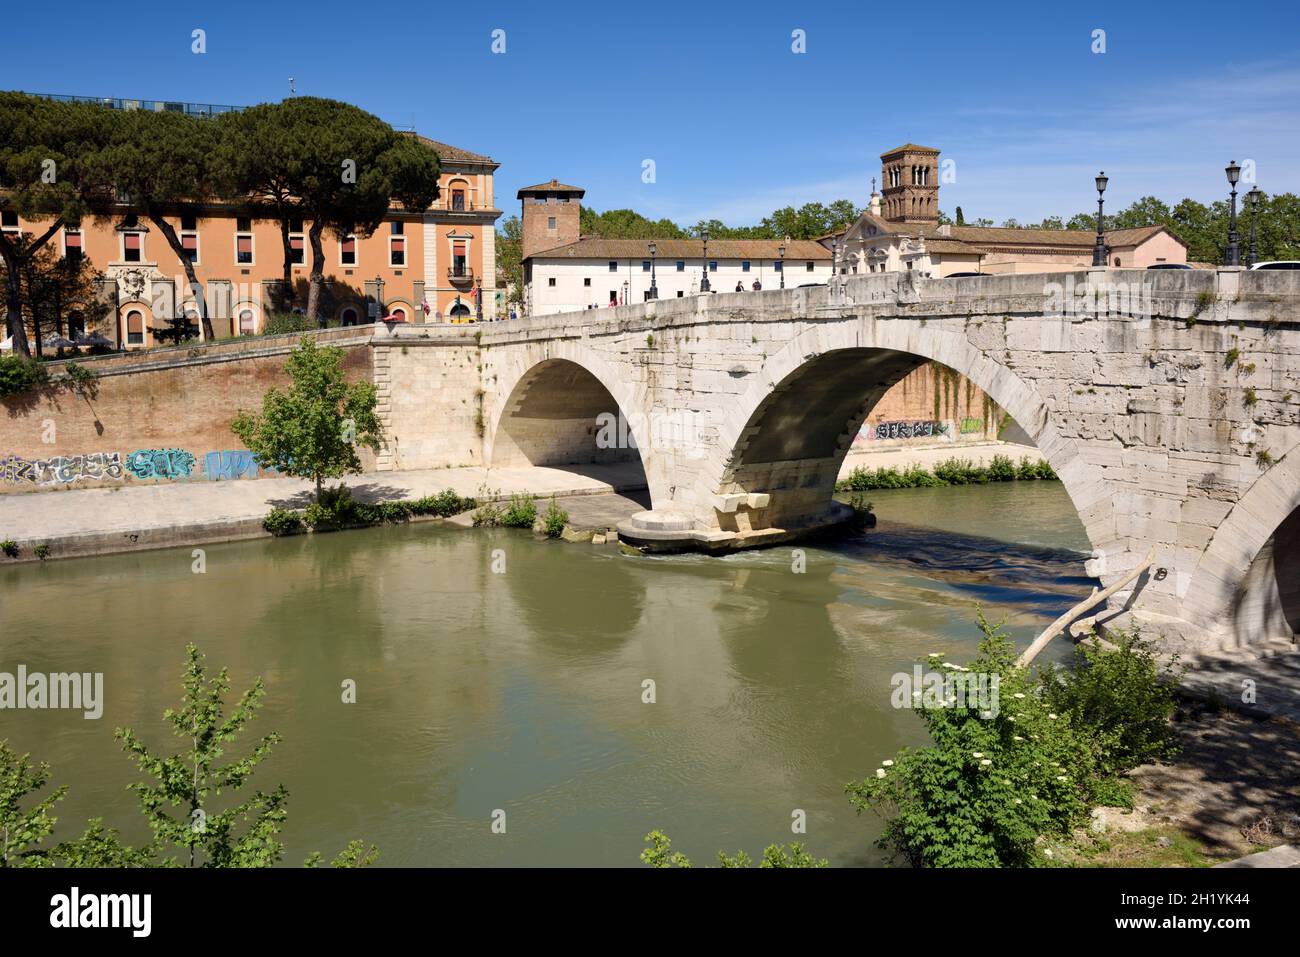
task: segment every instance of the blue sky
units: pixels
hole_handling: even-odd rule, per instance
[[[1263,190],[1300,192],[1300,5],[1268,2],[1236,6],[1204,3],[767,3],[405,3],[264,3],[10,5],[4,13],[5,55],[0,58],[0,87],[42,92],[242,104],[283,98],[294,75],[299,93],[350,100],[396,125],[496,158],[498,206],[514,214],[517,188],[553,178],[586,187],[588,204],[600,210],[626,206],[688,224],[712,216],[736,225],[752,223],[777,206],[847,197],[864,206],[882,151],[908,141],[935,147],[955,163],[955,181],[941,186],[941,208],[962,206],[967,218],[1034,220],[1093,208],[1092,177],[1103,167],[1110,177],[1109,209],[1151,193],[1167,200],[1219,198],[1226,189],[1222,169],[1229,159],[1254,159]],[[191,53],[191,31],[206,30],[207,53]],[[505,30],[506,53],[491,53],[492,30]],[[806,31],[806,54],[792,53],[792,31]],[[643,160],[655,160],[656,182],[642,183]],[[1105,30],[1106,53],[1091,52],[1095,29]]]

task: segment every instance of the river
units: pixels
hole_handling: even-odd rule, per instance
[[[278,731],[284,738],[252,778],[263,789],[283,781],[290,791],[285,864],[297,864],[314,849],[330,857],[354,836],[379,845],[382,865],[636,865],[646,831],[662,828],[697,865],[713,863],[718,849],[758,856],[768,843],[798,839],[834,865],[879,865],[876,818],[856,815],[842,789],[903,746],[925,743],[919,718],[890,706],[890,677],[930,651],[967,661],[980,637],[973,621],[976,602],[1022,643],[1090,590],[1082,563],[1089,545],[1062,486],[1042,483],[870,492],[880,524],[861,538],[804,548],[806,568],[799,574],[789,546],[727,557],[622,555],[615,547],[565,544],[510,530],[460,530],[431,523],[206,547],[206,572],[195,574],[189,548],[0,568],[0,672],[104,672],[105,705],[99,721],[73,711],[0,711],[0,738],[50,764],[53,783],[69,785],[56,837],[76,837],[89,817],[101,815],[135,841],[147,834],[127,785],[140,777],[112,737],[115,726],[131,725],[148,743],[180,750],[160,714],[178,702],[185,643],[196,642],[213,668],[228,666],[236,691],[262,675],[268,693],[254,732]],[[794,810],[806,812],[807,834],[790,833]],[[356,681],[356,704],[341,702],[344,680]],[[490,828],[495,810],[505,811],[505,834]],[[642,702],[646,680],[654,681],[655,703]]]

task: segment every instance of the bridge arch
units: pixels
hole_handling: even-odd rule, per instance
[[[1113,551],[1122,547],[1116,535],[1112,501],[1108,489],[1083,458],[1076,443],[1061,435],[1042,396],[1011,370],[971,344],[963,334],[912,320],[865,318],[853,323],[834,323],[807,329],[767,359],[737,404],[742,413],[721,423],[717,447],[705,470],[703,486],[713,494],[697,506],[696,519],[731,532],[754,528],[805,524],[827,514],[837,476],[852,439],[878,400],[911,370],[932,360],[961,373],[984,391],[1019,423],[1060,477],[1094,548]],[[727,516],[738,495],[748,498],[758,492],[759,514]]]
[[[1218,526],[1182,590],[1187,620],[1215,622],[1221,637],[1237,645],[1267,637],[1291,637],[1283,633],[1267,634],[1264,629],[1271,624],[1275,631],[1288,626],[1300,634],[1300,488],[1300,442],[1251,484]]]
[[[653,503],[661,493],[660,471],[649,454],[649,417],[644,393],[598,354],[577,342],[554,342],[504,347],[497,355],[507,356],[496,370],[495,404],[487,412],[485,459],[491,469],[532,465],[561,467],[587,464],[640,463]],[[596,440],[612,417],[614,427],[605,429],[604,437],[614,434],[629,440],[607,448]]]

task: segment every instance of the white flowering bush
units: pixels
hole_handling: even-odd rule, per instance
[[[1115,776],[1127,768],[1107,761],[1104,756],[1114,736],[1104,735],[1107,687],[1087,675],[1040,673],[1016,667],[1014,647],[1001,629],[990,625],[981,613],[978,620],[984,636],[969,670],[999,675],[1000,708],[980,714],[977,704],[917,707],[934,744],[902,751],[846,790],[859,813],[869,809],[884,816],[887,822],[877,845],[917,867],[1024,867],[1049,863],[1036,848],[1039,836],[1064,836],[1084,821],[1090,807],[1123,793],[1126,785]],[[1129,679],[1116,693],[1133,694],[1133,684],[1156,683],[1156,672],[1129,668]],[[1085,721],[1076,720],[1074,711],[1062,705],[1083,699],[1090,709]],[[1115,652],[1099,651],[1089,658],[1094,667]],[[1086,679],[1086,695],[1063,691]],[[939,669],[952,672],[960,667],[944,661]],[[1114,702],[1113,713],[1122,713],[1121,703]]]

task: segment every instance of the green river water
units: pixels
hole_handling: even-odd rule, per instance
[[[1023,643],[1092,587],[1082,568],[1088,542],[1061,485],[1047,482],[870,493],[881,524],[860,538],[806,548],[806,572],[794,573],[790,547],[720,557],[628,557],[613,547],[564,544],[509,530],[460,530],[433,523],[206,547],[206,574],[193,574],[189,548],[0,568],[0,670],[104,672],[105,705],[99,721],[73,711],[0,711],[0,737],[52,766],[53,783],[70,785],[56,837],[76,837],[89,816],[102,816],[134,840],[147,833],[127,785],[139,776],[112,737],[115,726],[131,725],[150,743],[180,750],[160,716],[178,702],[185,643],[196,642],[213,668],[228,665],[236,691],[262,675],[268,692],[255,732],[278,731],[284,738],[252,780],[263,789],[282,781],[290,791],[285,864],[297,864],[314,849],[330,857],[354,836],[379,845],[382,865],[637,865],[645,832],[660,827],[698,864],[711,863],[718,849],[759,854],[767,843],[798,840],[836,865],[879,865],[876,819],[856,816],[842,790],[904,744],[924,743],[919,718],[890,706],[890,677],[931,651],[967,661],[979,637],[973,621],[977,601]],[[807,834],[790,833],[795,808],[807,812]],[[356,680],[357,703],[341,703],[343,680]],[[495,809],[506,811],[506,834],[491,832]],[[644,680],[655,681],[656,703],[642,703]],[[505,573],[492,572],[494,550],[504,553]]]

